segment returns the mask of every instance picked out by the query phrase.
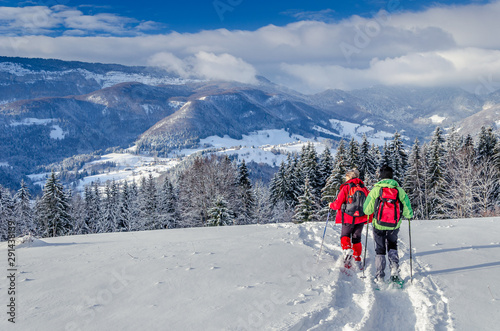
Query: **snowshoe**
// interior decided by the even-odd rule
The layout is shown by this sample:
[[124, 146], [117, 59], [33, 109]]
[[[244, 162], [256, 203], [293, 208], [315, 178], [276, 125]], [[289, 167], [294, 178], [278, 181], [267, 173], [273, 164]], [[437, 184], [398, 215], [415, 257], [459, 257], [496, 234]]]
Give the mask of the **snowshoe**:
[[401, 290], [404, 286], [404, 280], [399, 277], [400, 276], [395, 275], [390, 277], [390, 281], [392, 282], [393, 288], [401, 288]]
[[377, 277], [373, 279], [374, 285], [375, 290], [381, 291], [380, 290], [385, 288], [386, 286], [386, 284], [383, 278]]
[[351, 267], [351, 262], [353, 254], [353, 250], [351, 249], [345, 249], [344, 251], [343, 249], [344, 261], [344, 266], [346, 269], [350, 269]]
[[352, 263], [354, 267], [354, 269], [358, 271], [362, 271], [363, 269], [363, 265], [362, 261], [354, 260], [354, 262]]

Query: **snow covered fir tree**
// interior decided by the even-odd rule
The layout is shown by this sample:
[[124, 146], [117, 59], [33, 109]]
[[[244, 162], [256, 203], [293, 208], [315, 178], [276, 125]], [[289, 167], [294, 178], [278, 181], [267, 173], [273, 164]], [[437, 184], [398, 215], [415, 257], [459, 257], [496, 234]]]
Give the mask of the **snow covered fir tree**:
[[335, 198], [347, 170], [357, 168], [369, 189], [377, 180], [377, 168], [388, 163], [395, 171], [396, 178], [408, 193], [417, 219], [465, 218], [500, 215], [500, 139], [491, 128], [482, 128], [475, 139], [470, 136], [462, 136], [453, 128], [446, 133], [438, 126], [428, 143], [422, 143], [417, 139], [407, 146], [400, 132], [396, 132], [383, 146], [370, 145], [365, 135], [360, 142], [353, 139], [339, 141], [332, 150], [317, 151], [311, 142], [304, 144], [300, 152], [288, 154], [285, 161], [280, 164], [268, 184], [250, 181], [250, 171], [244, 160], [232, 159], [226, 155], [209, 154], [196, 156], [182, 166], [155, 178], [151, 175], [132, 182], [123, 181], [95, 182], [86, 186], [82, 194], [65, 189], [55, 171], [48, 176], [41, 196], [32, 197], [24, 182], [16, 193], [0, 186], [0, 240], [7, 240], [8, 220], [16, 222], [16, 236], [31, 234], [42, 237], [50, 237], [67, 235], [209, 226], [221, 226], [279, 222], [308, 222], [326, 219], [329, 203]]

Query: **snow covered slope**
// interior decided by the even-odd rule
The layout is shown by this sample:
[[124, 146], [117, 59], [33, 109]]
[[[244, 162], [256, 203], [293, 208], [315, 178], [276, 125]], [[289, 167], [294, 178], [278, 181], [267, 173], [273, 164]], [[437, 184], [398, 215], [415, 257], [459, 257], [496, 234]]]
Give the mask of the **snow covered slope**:
[[[500, 323], [500, 281], [498, 274], [500, 267], [499, 218], [415, 222], [411, 222], [413, 253], [413, 284], [410, 283], [408, 221], [401, 228], [400, 254], [403, 276], [407, 282], [405, 289], [376, 291], [372, 283], [374, 253], [372, 236], [369, 237], [366, 279], [340, 273], [339, 225], [327, 228], [323, 253], [318, 260], [318, 252], [325, 223], [295, 224], [280, 224], [167, 230], [65, 237], [38, 240], [31, 244], [25, 243], [17, 247], [17, 314], [15, 327], [8, 322], [6, 314], [0, 319], [0, 330], [285, 330], [494, 330]], [[0, 303], [7, 305], [7, 278], [3, 276], [0, 285]], [[2, 243], [1, 254], [6, 257], [6, 245]]]

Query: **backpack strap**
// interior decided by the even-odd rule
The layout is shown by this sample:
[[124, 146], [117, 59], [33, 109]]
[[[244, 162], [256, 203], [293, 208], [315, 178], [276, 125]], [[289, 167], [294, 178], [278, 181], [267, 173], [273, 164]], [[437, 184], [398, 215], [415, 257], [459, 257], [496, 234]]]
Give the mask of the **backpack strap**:
[[379, 216], [383, 214], [383, 210], [385, 205], [385, 201], [382, 197], [383, 193], [383, 187], [381, 187], [379, 191], [379, 198], [381, 201], [380, 206], [381, 204], [380, 210], [377, 210], [376, 217], [377, 215], [377, 221], [379, 218]]
[[345, 183], [341, 185], [343, 186], [347, 185], [348, 187], [346, 198], [346, 201], [342, 204], [341, 208], [342, 226], [344, 223], [344, 217], [346, 206], [346, 202], [348, 198], [349, 198], [349, 194], [352, 187], [356, 185], [350, 182], [349, 183]]

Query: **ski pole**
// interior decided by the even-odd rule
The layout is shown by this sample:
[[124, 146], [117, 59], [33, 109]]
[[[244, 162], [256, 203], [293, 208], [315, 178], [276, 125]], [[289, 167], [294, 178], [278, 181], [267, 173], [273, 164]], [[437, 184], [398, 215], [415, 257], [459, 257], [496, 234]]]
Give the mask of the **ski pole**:
[[363, 261], [363, 267], [362, 265], [363, 272], [362, 276], [359, 278], [366, 278], [365, 274], [366, 256], [367, 247], [369, 231], [369, 223], [367, 220], [367, 228], [365, 242], [364, 252]]
[[317, 263], [319, 263], [319, 259], [321, 254], [324, 241], [325, 236], [328, 223], [329, 219], [330, 211], [329, 209], [326, 222], [323, 234], [322, 242], [321, 243], [320, 250], [318, 256]]
[[409, 220], [408, 219], [409, 223], [409, 237], [410, 255], [410, 276], [411, 284], [413, 279], [412, 268], [412, 253], [411, 236], [411, 221]]

